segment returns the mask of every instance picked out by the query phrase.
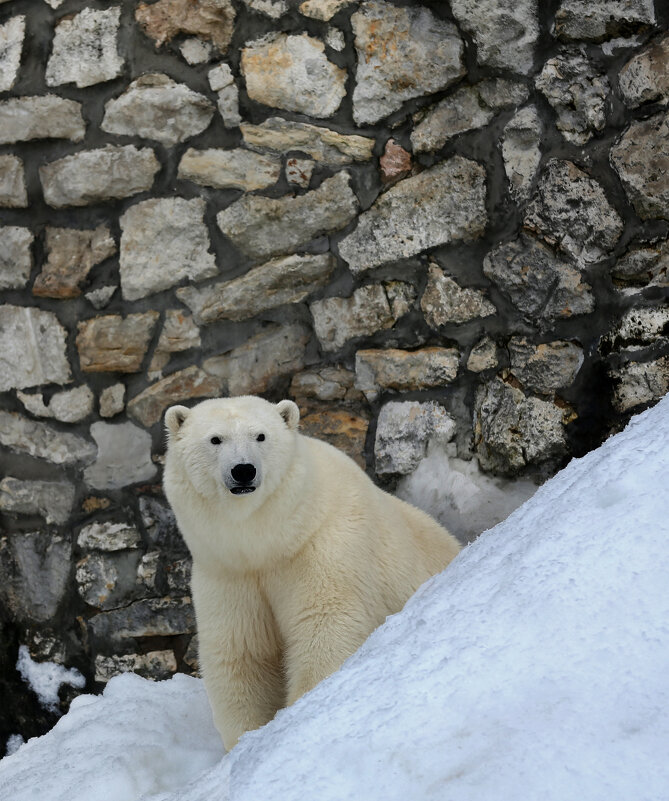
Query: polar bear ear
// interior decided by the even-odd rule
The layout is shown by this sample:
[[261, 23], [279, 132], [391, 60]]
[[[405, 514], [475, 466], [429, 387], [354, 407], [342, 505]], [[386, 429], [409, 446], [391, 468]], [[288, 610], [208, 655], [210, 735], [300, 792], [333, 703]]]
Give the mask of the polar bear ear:
[[165, 425], [170, 435], [176, 435], [184, 422], [190, 411], [187, 407], [180, 405], [176, 405], [169, 408], [165, 414]]
[[300, 412], [298, 407], [292, 400], [282, 400], [277, 405], [277, 410], [285, 422], [288, 428], [293, 430], [297, 429], [300, 417]]

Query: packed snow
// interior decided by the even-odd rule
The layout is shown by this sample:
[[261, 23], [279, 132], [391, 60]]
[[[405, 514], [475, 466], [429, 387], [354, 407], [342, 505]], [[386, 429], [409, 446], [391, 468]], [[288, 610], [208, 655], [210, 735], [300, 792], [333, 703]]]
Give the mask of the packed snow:
[[85, 684], [85, 677], [75, 668], [67, 668], [62, 665], [51, 662], [35, 662], [30, 656], [28, 646], [20, 645], [16, 667], [22, 678], [38, 696], [40, 702], [45, 709], [54, 712], [58, 710], [59, 698], [58, 693], [61, 686], [65, 684], [77, 688], [83, 688]]
[[626, 430], [558, 474], [504, 522], [479, 537], [443, 573], [426, 583], [399, 614], [389, 618], [340, 670], [260, 730], [246, 734], [230, 754], [223, 756], [200, 681], [183, 675], [155, 684], [128, 674], [112, 680], [101, 697], [81, 696], [50, 733], [28, 742], [0, 762], [0, 798], [15, 801], [321, 801], [493, 801], [523, 799], [598, 801], [658, 801], [669, 798], [669, 465], [669, 397], [632, 421]]

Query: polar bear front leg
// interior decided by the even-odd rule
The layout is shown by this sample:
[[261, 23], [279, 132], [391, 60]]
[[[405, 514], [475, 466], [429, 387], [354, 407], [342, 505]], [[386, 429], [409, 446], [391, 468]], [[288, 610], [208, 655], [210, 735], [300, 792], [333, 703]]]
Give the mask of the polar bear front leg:
[[194, 566], [192, 584], [198, 630], [200, 668], [212, 709], [215, 724], [228, 751], [235, 745], [243, 733], [260, 727], [273, 718], [277, 710], [285, 704], [285, 693], [281, 662], [282, 658], [280, 642], [270, 608], [252, 577], [221, 574]]

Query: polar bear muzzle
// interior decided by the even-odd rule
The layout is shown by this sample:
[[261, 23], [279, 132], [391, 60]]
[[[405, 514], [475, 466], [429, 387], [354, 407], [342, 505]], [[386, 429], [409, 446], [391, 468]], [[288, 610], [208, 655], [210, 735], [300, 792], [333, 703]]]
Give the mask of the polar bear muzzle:
[[240, 463], [231, 468], [231, 475], [236, 484], [229, 488], [231, 493], [237, 495], [250, 493], [255, 491], [256, 486], [252, 483], [256, 477], [257, 472], [255, 466], [250, 463]]

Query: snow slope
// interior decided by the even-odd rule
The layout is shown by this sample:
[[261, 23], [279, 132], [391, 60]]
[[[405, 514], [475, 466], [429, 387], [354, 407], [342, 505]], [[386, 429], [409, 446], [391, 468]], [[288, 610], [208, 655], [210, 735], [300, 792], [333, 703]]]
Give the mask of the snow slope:
[[223, 760], [199, 682], [183, 676], [156, 685], [130, 675], [111, 680], [103, 697], [82, 697], [49, 734], [31, 741], [0, 762], [0, 798], [15, 801], [228, 801], [376, 801], [509, 801], [516, 799], [603, 801], [663, 801], [669, 796], [669, 398], [633, 420], [626, 430], [546, 483], [523, 507], [471, 545], [441, 574], [424, 585], [400, 614], [388, 619], [340, 670], [261, 730], [247, 734]]

